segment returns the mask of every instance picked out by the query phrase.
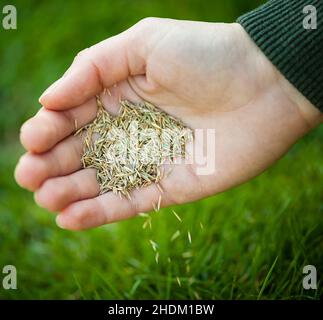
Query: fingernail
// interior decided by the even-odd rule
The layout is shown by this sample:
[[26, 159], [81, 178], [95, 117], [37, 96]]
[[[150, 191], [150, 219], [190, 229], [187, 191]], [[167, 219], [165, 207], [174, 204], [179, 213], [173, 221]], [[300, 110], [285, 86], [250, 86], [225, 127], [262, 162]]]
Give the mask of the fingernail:
[[56, 88], [60, 82], [61, 80], [61, 78], [56, 81], [44, 91], [42, 95], [40, 96], [39, 101], [41, 103], [42, 103], [42, 99], [49, 94], [51, 94]]
[[56, 223], [59, 228], [64, 229], [65, 229], [65, 228], [61, 222], [61, 215], [58, 215], [56, 218]]

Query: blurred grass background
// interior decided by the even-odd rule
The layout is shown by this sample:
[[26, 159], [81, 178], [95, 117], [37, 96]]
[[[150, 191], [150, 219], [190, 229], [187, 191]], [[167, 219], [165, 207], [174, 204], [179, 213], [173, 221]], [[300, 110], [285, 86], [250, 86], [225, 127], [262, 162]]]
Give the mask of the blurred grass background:
[[[18, 10], [18, 30], [6, 31], [0, 28], [0, 196], [0, 272], [5, 264], [14, 264], [18, 271], [18, 290], [5, 290], [0, 286], [0, 298], [89, 299], [155, 298], [230, 299], [316, 299], [322, 296], [323, 238], [323, 190], [322, 186], [323, 168], [322, 128], [318, 128], [300, 141], [278, 164], [251, 182], [223, 194], [191, 204], [174, 208], [184, 222], [179, 222], [169, 208], [152, 214], [152, 229], [142, 229], [144, 218], [140, 217], [127, 221], [89, 231], [76, 233], [57, 229], [53, 216], [34, 204], [32, 194], [19, 188], [13, 180], [14, 166], [22, 152], [18, 138], [20, 125], [40, 107], [37, 100], [42, 91], [62, 74], [78, 51], [125, 29], [144, 17], [153, 16], [195, 20], [232, 22], [241, 14], [260, 4], [259, 0], [202, 1], [198, 0], [176, 1], [127, 1], [123, 0], [61, 1], [35, 1], [10, 1]], [[318, 290], [302, 290], [302, 268], [309, 264], [316, 265], [318, 272]], [[158, 243], [160, 256], [157, 264], [149, 239]], [[178, 228], [182, 235], [173, 242], [169, 241], [172, 235]], [[187, 231], [192, 234], [192, 245], [188, 242]], [[181, 256], [185, 252], [193, 257], [188, 259]], [[7, 3], [1, 1], [0, 9]]]

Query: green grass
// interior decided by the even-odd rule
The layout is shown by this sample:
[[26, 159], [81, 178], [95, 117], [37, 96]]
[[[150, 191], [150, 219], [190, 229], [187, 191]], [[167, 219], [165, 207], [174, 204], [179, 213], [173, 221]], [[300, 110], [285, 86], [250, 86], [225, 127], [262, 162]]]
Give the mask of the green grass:
[[[322, 295], [323, 237], [323, 205], [322, 128], [317, 129], [298, 143], [279, 163], [256, 179], [230, 191], [198, 202], [173, 208], [183, 218], [181, 224], [169, 208], [152, 214], [152, 229], [143, 229], [144, 218], [140, 217], [86, 232], [71, 232], [58, 229], [55, 225], [53, 216], [34, 204], [32, 194], [20, 189], [13, 180], [13, 169], [22, 150], [17, 142], [20, 123], [37, 110], [37, 97], [46, 86], [61, 74], [77, 51], [121, 30], [146, 15], [214, 21], [231, 21], [242, 12], [254, 6], [258, 1], [232, 1], [203, 2], [197, 1], [170, 2], [166, 1], [114, 2], [92, 1], [79, 10], [76, 2], [61, 2], [27, 5], [16, 1], [18, 12], [18, 31], [10, 33], [1, 31], [0, 56], [3, 63], [0, 79], [0, 271], [4, 265], [14, 264], [18, 271], [18, 290], [5, 290], [0, 287], [0, 298], [27, 299], [37, 298], [81, 299], [144, 298], [175, 299], [191, 298], [216, 299], [319, 299]], [[309, 264], [316, 265], [318, 272], [318, 290], [302, 290], [303, 267]], [[160, 255], [158, 265], [149, 240], [158, 242]], [[189, 261], [190, 271], [182, 254], [189, 251], [193, 253]], [[177, 229], [181, 230], [181, 236], [171, 243], [170, 238]], [[192, 234], [192, 245], [188, 242], [187, 231]], [[181, 286], [177, 283], [176, 277], [180, 278]]]
[[[285, 158], [263, 175], [240, 187], [223, 194], [191, 204], [174, 208], [184, 222], [179, 222], [169, 208], [157, 213], [152, 213], [152, 230], [142, 228], [145, 218], [141, 217], [86, 232], [72, 232], [60, 230], [55, 226], [53, 217], [35, 205], [31, 195], [15, 185], [11, 176], [18, 150], [14, 144], [1, 150], [0, 166], [5, 174], [0, 177], [0, 242], [1, 248], [0, 265], [15, 264], [18, 270], [18, 291], [0, 290], [0, 298], [85, 298], [89, 299], [132, 298], [171, 298], [260, 299], [271, 299], [318, 298], [322, 295], [321, 281], [316, 291], [306, 291], [302, 289], [302, 267], [310, 263], [318, 267], [319, 277], [323, 261], [322, 189], [320, 185], [323, 175], [321, 160], [323, 153], [320, 143], [322, 131], [318, 130], [297, 144]], [[149, 242], [150, 238], [158, 243], [160, 253], [159, 264], [155, 263], [155, 254]], [[181, 253], [192, 251], [189, 273]], [[173, 242], [169, 241], [171, 236], [178, 228], [183, 234]], [[192, 245], [188, 242], [187, 230], [192, 234]], [[176, 277], [180, 278], [182, 287], [178, 285]], [[205, 228], [201, 230], [200, 221]]]

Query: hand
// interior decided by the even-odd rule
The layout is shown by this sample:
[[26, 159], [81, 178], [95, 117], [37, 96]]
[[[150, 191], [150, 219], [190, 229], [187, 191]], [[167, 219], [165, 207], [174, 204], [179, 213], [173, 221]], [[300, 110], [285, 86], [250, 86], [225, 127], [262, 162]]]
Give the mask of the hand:
[[147, 18], [126, 31], [81, 52], [66, 73], [43, 94], [39, 101], [44, 107], [21, 127], [21, 142], [28, 151], [20, 160], [15, 173], [17, 182], [23, 187], [35, 192], [35, 199], [39, 205], [53, 211], [60, 211], [56, 221], [61, 227], [69, 229], [85, 229], [131, 217], [139, 212], [150, 211], [159, 198], [159, 190], [154, 184], [131, 193], [132, 201], [122, 199], [110, 192], [99, 196], [99, 188], [93, 169], [81, 169], [82, 142], [80, 137], [73, 135], [75, 118], [79, 127], [91, 121], [96, 115], [95, 95], [108, 88], [112, 95], [101, 94], [101, 98], [109, 111], [115, 113], [118, 108], [119, 97], [134, 101], [147, 100], [182, 120], [192, 128], [214, 128], [216, 153], [214, 158], [215, 172], [208, 176], [196, 175], [196, 165], [175, 165], [171, 175], [160, 182], [164, 192], [162, 196], [162, 206], [188, 202], [221, 192], [246, 181], [259, 174], [283, 155], [293, 143], [321, 121], [321, 114], [295, 89], [290, 85], [255, 45], [239, 24], [228, 24], [206, 23]]

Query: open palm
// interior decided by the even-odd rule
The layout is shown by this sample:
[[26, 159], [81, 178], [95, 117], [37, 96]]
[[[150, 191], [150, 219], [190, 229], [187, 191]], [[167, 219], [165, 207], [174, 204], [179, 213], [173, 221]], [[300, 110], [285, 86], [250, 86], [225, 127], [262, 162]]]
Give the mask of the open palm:
[[[80, 136], [74, 136], [75, 124], [79, 127], [93, 120], [97, 110], [95, 95], [100, 93], [104, 104], [110, 112], [117, 113], [119, 98], [135, 101], [144, 100], [150, 101], [168, 113], [180, 118], [193, 129], [214, 129], [215, 155], [213, 159], [214, 171], [207, 175], [197, 175], [197, 165], [175, 165], [170, 175], [160, 182], [164, 192], [162, 196], [162, 206], [187, 202], [220, 192], [246, 181], [260, 173], [287, 151], [290, 146], [313, 126], [316, 110], [278, 72], [252, 42], [242, 28], [237, 24], [202, 23], [164, 19], [145, 19], [121, 34], [106, 40], [80, 53], [64, 76], [44, 93], [40, 100], [44, 107], [31, 119], [24, 124], [21, 131], [21, 140], [27, 152], [21, 159], [16, 169], [16, 179], [21, 186], [35, 192], [35, 198], [38, 204], [52, 211], [59, 211], [58, 224], [67, 229], [85, 229], [131, 217], [139, 212], [149, 211], [158, 200], [160, 191], [154, 184], [131, 193], [132, 200], [122, 199], [110, 192], [100, 195], [95, 169], [81, 169], [82, 142]], [[312, 112], [305, 111], [304, 105]]]

